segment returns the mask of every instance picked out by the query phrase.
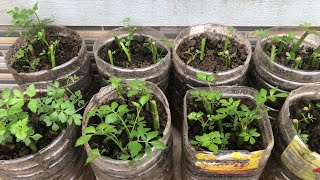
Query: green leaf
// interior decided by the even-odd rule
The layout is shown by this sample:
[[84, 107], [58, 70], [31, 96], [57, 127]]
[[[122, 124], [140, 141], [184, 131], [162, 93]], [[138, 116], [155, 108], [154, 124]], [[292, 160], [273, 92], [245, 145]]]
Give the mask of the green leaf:
[[218, 146], [216, 144], [212, 144], [208, 147], [210, 151], [214, 152], [218, 152]]
[[0, 109], [0, 118], [7, 116], [7, 110], [5, 109]]
[[88, 126], [90, 127], [86, 127], [83, 131], [84, 134], [95, 134], [96, 132], [94, 127], [92, 126]]
[[118, 158], [121, 160], [128, 160], [130, 157], [131, 156], [127, 154], [123, 154]]
[[23, 93], [20, 91], [16, 89], [13, 90], [15, 91], [13, 91], [15, 96], [19, 98], [23, 98]]
[[112, 114], [107, 115], [105, 119], [105, 122], [110, 124], [116, 122], [118, 118], [117, 114], [112, 113]]
[[29, 85], [29, 86], [26, 90], [27, 95], [30, 97], [32, 97], [36, 95], [36, 90], [34, 84], [33, 84]]
[[131, 156], [132, 157], [134, 158], [135, 156], [139, 154], [139, 153], [142, 149], [143, 147], [139, 142], [135, 141], [132, 141], [128, 143], [128, 148], [130, 152]]
[[250, 137], [250, 144], [255, 144], [256, 140], [252, 137]]
[[8, 99], [9, 98], [11, 93], [10, 89], [6, 88], [2, 91], [1, 95], [3, 99]]
[[52, 126], [52, 130], [55, 131], [59, 130], [59, 126], [55, 123], [53, 123]]
[[93, 149], [88, 152], [89, 156], [88, 154], [88, 157], [86, 161], [86, 164], [93, 162], [94, 160], [100, 156], [101, 156], [98, 148], [94, 149]]
[[65, 123], [68, 119], [64, 112], [62, 111], [61, 111], [58, 116], [59, 120], [63, 123]]
[[158, 136], [158, 131], [151, 131], [153, 132], [148, 132], [146, 135], [147, 141], [148, 141]]
[[134, 106], [139, 108], [140, 106], [140, 104], [136, 102], [133, 101], [132, 103]]
[[166, 149], [166, 145], [162, 142], [157, 140], [155, 141], [150, 142], [153, 146], [154, 147], [157, 149], [162, 150]]
[[44, 136], [41, 135], [39, 134], [35, 134], [30, 137], [35, 140], [36, 141], [37, 141]]
[[72, 116], [74, 123], [78, 126], [80, 126], [82, 123], [82, 116], [81, 115], [76, 113], [77, 114], [73, 114]]
[[93, 135], [85, 135], [81, 136], [76, 142], [76, 146], [75, 144], [76, 147], [84, 144], [89, 142], [89, 141]]
[[34, 113], [36, 113], [38, 105], [38, 100], [37, 99], [33, 99], [29, 101], [31, 102], [28, 103], [28, 108]]
[[152, 154], [152, 150], [150, 146], [151, 145], [146, 144], [145, 149], [145, 151], [147, 155], [151, 155]]
[[148, 95], [144, 95], [146, 96], [142, 96], [139, 100], [140, 104], [142, 105], [146, 104], [146, 103], [150, 98], [150, 96]]
[[118, 106], [118, 103], [116, 102], [112, 102], [111, 104], [111, 108], [114, 112], [115, 110]]
[[199, 78], [201, 80], [206, 81], [206, 79], [207, 75], [203, 72], [199, 72], [196, 74], [197, 78]]

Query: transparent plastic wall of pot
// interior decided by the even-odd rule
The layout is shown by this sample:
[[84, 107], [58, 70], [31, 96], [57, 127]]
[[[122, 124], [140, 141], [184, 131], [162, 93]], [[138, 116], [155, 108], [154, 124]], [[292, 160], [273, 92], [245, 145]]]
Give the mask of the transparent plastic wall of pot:
[[101, 58], [98, 54], [99, 50], [105, 45], [110, 43], [115, 40], [114, 36], [117, 35], [119, 39], [123, 38], [128, 36], [129, 32], [122, 27], [112, 30], [103, 37], [95, 41], [93, 48], [94, 55], [97, 65], [99, 74], [102, 78], [104, 82], [113, 76], [130, 80], [131, 79], [139, 79], [148, 81], [152, 82], [156, 84], [164, 91], [168, 87], [169, 71], [171, 63], [171, 53], [170, 49], [167, 45], [167, 38], [159, 31], [155, 29], [147, 27], [138, 27], [134, 35], [135, 39], [140, 37], [138, 36], [149, 37], [156, 41], [156, 45], [162, 49], [163, 47], [167, 52], [164, 57], [161, 61], [144, 68], [128, 69], [120, 67], [113, 66]]
[[291, 179], [319, 179], [320, 160], [320, 156], [317, 152], [312, 152], [304, 142], [300, 138], [293, 125], [292, 120], [290, 117], [290, 112], [289, 107], [293, 105], [298, 103], [299, 101], [320, 100], [320, 85], [312, 85], [303, 87], [293, 90], [287, 98], [279, 114], [279, 138], [276, 138], [276, 149], [279, 153], [280, 157], [277, 158], [281, 160], [282, 169], [282, 174], [283, 174]]
[[[168, 102], [165, 96], [161, 90], [153, 83], [147, 82], [147, 86], [151, 88], [154, 92], [154, 96], [163, 104], [168, 117], [166, 126], [164, 130], [163, 135], [161, 139], [167, 147], [165, 150], [153, 150], [152, 155], [148, 156], [145, 156], [137, 161], [137, 163], [131, 164], [127, 161], [117, 160], [109, 158], [99, 157], [93, 162], [90, 165], [94, 171], [95, 175], [98, 180], [102, 180], [131, 179], [135, 180], [144, 179], [153, 179], [170, 180], [173, 174], [173, 160], [172, 151], [173, 141], [171, 125], [171, 116]], [[89, 103], [87, 107], [83, 116], [87, 117], [86, 114], [91, 110], [111, 100], [116, 98], [117, 94], [112, 86], [107, 86], [100, 89], [99, 93], [96, 94]], [[88, 124], [89, 119], [90, 118], [85, 118], [82, 126], [83, 130]], [[88, 153], [91, 149], [89, 144], [85, 144], [85, 148]]]
[[[185, 95], [184, 102], [183, 141], [182, 173], [185, 179], [195, 180], [196, 179], [202, 180], [211, 179], [258, 179], [266, 164], [274, 144], [274, 140], [270, 122], [264, 106], [262, 108], [259, 112], [263, 117], [261, 120], [257, 121], [260, 129], [264, 149], [252, 152], [241, 150], [223, 150], [216, 153], [205, 151], [196, 151], [194, 147], [189, 142], [188, 132], [187, 107], [187, 99], [190, 95], [190, 89]], [[213, 87], [214, 90], [223, 93], [223, 97], [226, 98], [248, 99], [256, 102], [253, 97], [254, 94], [258, 92], [253, 89], [248, 87], [240, 87], [223, 86], [219, 87]]]

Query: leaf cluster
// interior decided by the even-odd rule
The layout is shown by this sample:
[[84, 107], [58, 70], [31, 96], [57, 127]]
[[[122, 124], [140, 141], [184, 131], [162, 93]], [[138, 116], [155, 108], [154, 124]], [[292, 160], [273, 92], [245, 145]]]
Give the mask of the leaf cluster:
[[[0, 103], [0, 144], [4, 146], [14, 143], [14, 141], [18, 142], [22, 142], [31, 149], [34, 153], [38, 151], [36, 144], [38, 140], [42, 138], [41, 134], [35, 132], [34, 127], [37, 123], [44, 123], [53, 130], [56, 131], [66, 128], [66, 124], [70, 124], [74, 122], [77, 126], [81, 124], [82, 116], [75, 111], [75, 103], [77, 102], [72, 100], [72, 96], [67, 100], [65, 94], [65, 89], [60, 87], [58, 82], [55, 82], [53, 86], [47, 86], [47, 93], [42, 99], [36, 96], [37, 93], [34, 84], [29, 85], [25, 91], [17, 89], [4, 89], [1, 94]], [[31, 119], [31, 117], [36, 117], [39, 119]], [[83, 97], [78, 92], [79, 98]]]
[[[95, 117], [99, 119], [99, 124], [93, 124], [84, 129], [83, 134], [77, 141], [76, 146], [79, 146], [89, 142], [93, 136], [101, 136], [105, 138], [105, 142], [109, 141], [115, 144], [121, 152], [121, 153], [117, 155], [117, 159], [124, 160], [132, 160], [143, 157], [145, 153], [149, 156], [152, 152], [152, 148], [159, 149], [161, 150], [166, 148], [165, 144], [159, 140], [159, 130], [147, 127], [146, 117], [141, 114], [154, 113], [151, 107], [152, 101], [154, 100], [152, 95], [153, 91], [147, 86], [145, 81], [136, 80], [132, 81], [126, 81], [113, 77], [110, 82], [117, 92], [118, 97], [110, 102], [95, 109], [91, 110], [88, 114], [87, 118], [93, 118]], [[95, 148], [89, 152], [89, 156], [87, 160], [87, 163], [94, 161], [97, 157], [102, 156], [106, 149]], [[124, 142], [121, 137], [125, 136], [126, 140]], [[153, 123], [160, 123], [154, 120]], [[159, 116], [157, 120], [159, 121]]]
[[[255, 144], [256, 138], [260, 136], [260, 134], [251, 124], [256, 121], [262, 119], [261, 112], [261, 107], [267, 100], [274, 101], [280, 97], [285, 97], [288, 95], [283, 93], [276, 94], [276, 88], [271, 89], [268, 93], [265, 89], [261, 89], [260, 92], [254, 95], [256, 103], [256, 107], [248, 106], [240, 100], [229, 98], [223, 98], [223, 94], [214, 90], [210, 86], [210, 82], [214, 79], [213, 74], [209, 75], [202, 73], [198, 73], [197, 75], [200, 80], [207, 81], [209, 86], [209, 90], [196, 89], [191, 91], [191, 97], [194, 102], [200, 102], [205, 111], [190, 112], [187, 117], [189, 121], [195, 121], [200, 123], [203, 129], [203, 132], [211, 132], [208, 134], [204, 133], [203, 135], [197, 136], [190, 142], [194, 145], [200, 145], [207, 148], [212, 152], [216, 152], [220, 149], [226, 149], [225, 145], [228, 145], [228, 140], [231, 134], [239, 134], [237, 143], [237, 147], [240, 149], [244, 142]], [[227, 129], [229, 133], [225, 133]], [[222, 141], [223, 137], [225, 141]]]

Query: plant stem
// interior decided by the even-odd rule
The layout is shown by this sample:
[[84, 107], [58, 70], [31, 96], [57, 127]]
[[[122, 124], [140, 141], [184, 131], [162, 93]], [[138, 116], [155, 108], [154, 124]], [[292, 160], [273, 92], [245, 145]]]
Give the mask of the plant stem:
[[[277, 54], [280, 54], [282, 51], [285, 45], [285, 43], [286, 42], [280, 41], [279, 50], [278, 48]], [[275, 45], [272, 45], [272, 49], [273, 47]]]
[[230, 38], [227, 34], [226, 38], [223, 51], [225, 52], [227, 50], [229, 42], [230, 42]]
[[113, 57], [112, 52], [109, 48], [108, 53], [109, 59], [111, 64], [114, 66]]
[[29, 145], [29, 146], [33, 153], [37, 153], [38, 151], [38, 149], [34, 142], [31, 141]]
[[274, 45], [272, 45], [271, 53], [270, 57], [272, 62], [273, 62], [276, 55], [276, 46]]
[[221, 118], [220, 120], [216, 121], [218, 122], [218, 126], [220, 134], [224, 132]]
[[35, 52], [33, 46], [34, 45], [29, 44], [28, 47], [28, 49], [32, 55], [33, 56], [35, 56]]
[[159, 130], [160, 125], [159, 121], [159, 117], [157, 105], [155, 100], [151, 100], [150, 103], [151, 110], [153, 121], [154, 130], [157, 131]]
[[300, 38], [296, 44], [295, 44], [290, 52], [291, 55], [295, 55], [293, 56], [295, 59], [296, 53], [296, 52], [304, 40], [309, 34], [309, 31], [306, 31]]
[[293, 119], [293, 124], [296, 131], [298, 132], [299, 128], [298, 130], [299, 124], [299, 123], [298, 119]]
[[153, 41], [151, 44], [151, 48], [153, 59], [153, 63], [156, 63], [157, 61], [157, 50], [156, 43]]
[[135, 32], [136, 32], [137, 28], [136, 27], [132, 28], [132, 29], [129, 34], [129, 37], [132, 37]]
[[125, 128], [125, 129], [127, 133], [128, 137], [130, 137], [130, 133], [131, 134], [128, 127], [127, 126], [125, 122], [122, 118], [117, 112], [113, 111], [112, 112], [116, 114]]
[[[244, 140], [244, 137], [240, 136], [238, 136], [237, 147], [240, 148], [241, 148], [242, 145]], [[241, 130], [239, 135], [247, 130], [246, 129], [246, 128], [241, 127]]]
[[125, 46], [123, 42], [120, 42], [120, 45], [122, 49], [125, 53], [127, 56], [129, 63], [131, 63], [131, 55], [129, 49]]
[[201, 45], [200, 58], [200, 60], [203, 60], [205, 55], [204, 51], [205, 51], [206, 42], [206, 38], [202, 38]]
[[55, 49], [53, 44], [52, 44], [49, 46], [50, 58], [52, 66], [52, 68], [56, 67], [55, 53]]

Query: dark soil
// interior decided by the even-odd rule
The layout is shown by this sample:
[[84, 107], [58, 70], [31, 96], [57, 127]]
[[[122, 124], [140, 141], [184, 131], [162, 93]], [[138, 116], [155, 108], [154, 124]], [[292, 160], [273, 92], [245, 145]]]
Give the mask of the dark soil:
[[[299, 57], [299, 55], [302, 59], [302, 63], [300, 67], [298, 67], [298, 69], [303, 70], [310, 70], [309, 67], [309, 66], [311, 62], [312, 61], [308, 60], [309, 56], [311, 56], [311, 55], [315, 49], [309, 46], [302, 46], [298, 48], [296, 55], [296, 57]], [[291, 60], [287, 66], [286, 61], [286, 52], [290, 52], [292, 48], [292, 46], [290, 45], [285, 45], [281, 53], [276, 55], [274, 61], [282, 65], [290, 68], [294, 68], [294, 62], [292, 61]], [[271, 48], [272, 50], [272, 45], [274, 45], [278, 48], [277, 49], [279, 48], [279, 43], [277, 42], [274, 42], [270, 43], [266, 43], [265, 46], [265, 51], [270, 57]], [[320, 70], [318, 69], [311, 69], [314, 70]]]
[[[240, 148], [237, 145], [238, 138], [240, 133], [238, 132], [233, 131], [229, 128], [224, 127], [224, 133], [230, 133], [231, 135], [229, 139], [229, 143], [230, 144], [226, 145], [227, 150], [247, 150], [251, 152], [264, 149], [264, 147], [262, 141], [262, 136], [260, 128], [258, 125], [257, 121], [253, 122], [253, 124], [252, 122], [248, 128], [253, 129], [251, 128], [256, 128], [259, 133], [261, 134], [260, 137], [256, 138], [256, 143], [252, 145], [248, 142], [244, 142]], [[189, 140], [194, 140], [196, 135], [202, 135], [205, 133], [207, 134], [214, 131], [219, 131], [217, 126], [215, 129], [211, 130], [207, 130], [205, 131], [202, 127], [200, 122], [198, 121], [189, 121], [188, 119], [188, 134]], [[187, 114], [191, 113], [192, 112], [197, 112], [201, 111], [205, 113], [206, 112], [204, 107], [201, 102], [197, 101], [196, 101], [190, 97], [187, 101]], [[246, 105], [251, 109], [253, 108], [253, 103], [251, 100], [247, 99], [241, 99], [241, 104], [245, 104]], [[223, 123], [231, 123], [233, 122], [231, 118], [232, 117], [225, 117], [227, 118], [223, 119]], [[196, 150], [200, 151], [204, 150], [209, 151], [206, 147], [195, 146]], [[204, 121], [206, 121], [206, 117], [204, 115]], [[215, 108], [219, 110], [220, 107]], [[213, 112], [214, 115], [217, 112]]]
[[[73, 37], [50, 36], [49, 36], [47, 34], [47, 40], [49, 44], [52, 41], [59, 40], [60, 42], [57, 47], [56, 52], [56, 66], [58, 66], [65, 63], [69, 61], [73, 58], [77, 56], [79, 51], [81, 47], [81, 40]], [[38, 40], [36, 40], [30, 44], [34, 45], [33, 46], [35, 52], [35, 56], [34, 56], [29, 52], [27, 56], [30, 61], [39, 57], [40, 58], [40, 62], [35, 71], [30, 68], [24, 68], [24, 66], [29, 66], [28, 62], [22, 61], [15, 61], [12, 66], [15, 69], [19, 72], [35, 72], [43, 70], [48, 70], [52, 69], [51, 61], [48, 57], [47, 55], [39, 56], [39, 55], [43, 50], [48, 51], [48, 47], [46, 45], [42, 45]]]
[[[116, 52], [113, 56], [114, 65], [118, 67], [126, 68], [130, 69], [143, 68], [150, 66], [153, 64], [152, 55], [151, 51], [146, 47], [142, 45], [147, 42], [147, 37], [141, 36], [134, 36], [134, 38], [130, 45], [131, 59], [131, 63], [128, 62], [128, 59], [125, 53], [118, 45], [116, 41], [112, 41], [111, 44], [107, 44], [100, 48], [98, 52], [98, 56], [105, 61], [109, 63], [110, 63], [108, 52], [109, 49]], [[166, 48], [158, 46], [157, 44], [158, 48], [157, 52], [161, 54], [162, 58], [163, 57], [167, 54]]]
[[[44, 122], [40, 122], [38, 116], [35, 114], [30, 112], [30, 117], [29, 115], [30, 120], [30, 124], [29, 124], [35, 131], [35, 133], [40, 133], [43, 137], [35, 144], [38, 148], [38, 150], [40, 150], [47, 146], [58, 137], [61, 131], [59, 130], [56, 132], [51, 130], [51, 127], [47, 127], [45, 123]], [[30, 148], [26, 146], [23, 142], [16, 143], [16, 140], [17, 139], [13, 138], [12, 143], [5, 146], [1, 145], [0, 146], [0, 160], [7, 160], [19, 158], [34, 154]]]
[[236, 53], [236, 57], [231, 60], [232, 61], [231, 68], [225, 67], [225, 59], [217, 54], [223, 50], [225, 40], [225, 36], [221, 35], [216, 37], [215, 39], [209, 38], [207, 34], [202, 34], [202, 35], [194, 37], [190, 40], [186, 40], [181, 43], [178, 48], [177, 51], [178, 56], [187, 64], [187, 60], [192, 56], [186, 53], [190, 48], [201, 50], [201, 42], [202, 38], [206, 38], [206, 42], [205, 55], [204, 59], [201, 62], [200, 58], [200, 54], [194, 61], [187, 65], [189, 65], [197, 69], [205, 71], [214, 72], [224, 71], [228, 70], [233, 69], [241, 65], [243, 65], [247, 58], [247, 50], [245, 45], [241, 44], [233, 39], [231, 39], [228, 48], [230, 54]]
[[[106, 136], [93, 136], [89, 142], [89, 144], [92, 149], [97, 148], [99, 148], [100, 152], [103, 150], [106, 150], [101, 155], [109, 157], [113, 159], [119, 159], [120, 154], [121, 156], [121, 151], [117, 145], [112, 141], [111, 140], [105, 141]], [[167, 120], [167, 115], [164, 107], [160, 101], [156, 100], [157, 101], [160, 124], [159, 134], [157, 138], [158, 139], [162, 137], [163, 136], [163, 132], [166, 126]], [[153, 128], [153, 121], [152, 116], [150, 111], [146, 111], [145, 108], [141, 111], [140, 116], [144, 118], [147, 123], [146, 126], [147, 127], [152, 129], [149, 131], [154, 131]], [[133, 101], [138, 102], [139, 98], [135, 96], [127, 99], [125, 96], [125, 102], [129, 105], [130, 113], [136, 113], [136, 108], [132, 104]], [[125, 131], [123, 130], [122, 134], [119, 135], [118, 138], [123, 144], [124, 145], [126, 145], [129, 141]], [[94, 117], [89, 120], [89, 125], [95, 125], [100, 124], [101, 121], [99, 117]], [[107, 104], [111, 104], [111, 102], [116, 101], [114, 100], [106, 103]], [[121, 104], [119, 100], [116, 100], [119, 104], [120, 105]]]
[[[290, 118], [293, 119], [298, 119], [299, 121], [299, 129], [301, 129], [301, 133], [310, 135], [308, 137], [308, 143], [307, 143], [310, 150], [315, 152], [320, 153], [320, 138], [319, 140], [320, 134], [320, 120], [319, 122], [320, 116], [320, 108], [316, 108], [316, 104], [320, 102], [319, 100], [315, 101], [300, 101], [290, 107]], [[309, 112], [316, 119], [312, 122], [306, 123], [303, 118], [301, 114], [302, 113], [308, 113]], [[313, 108], [312, 108], [307, 112], [302, 109], [306, 106], [307, 107], [311, 104]]]

